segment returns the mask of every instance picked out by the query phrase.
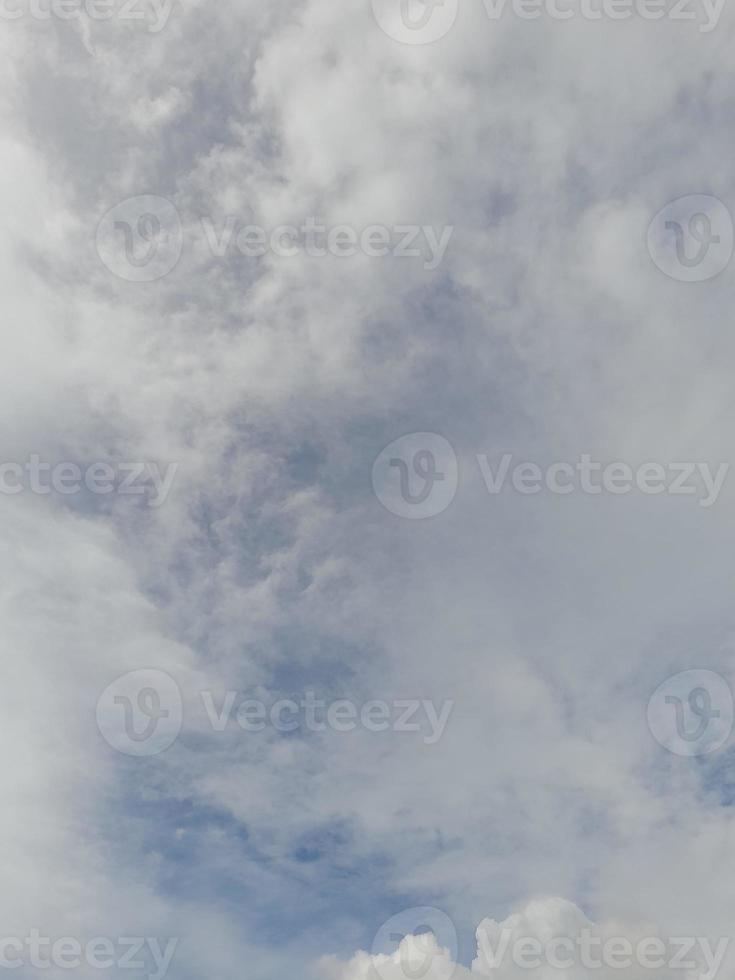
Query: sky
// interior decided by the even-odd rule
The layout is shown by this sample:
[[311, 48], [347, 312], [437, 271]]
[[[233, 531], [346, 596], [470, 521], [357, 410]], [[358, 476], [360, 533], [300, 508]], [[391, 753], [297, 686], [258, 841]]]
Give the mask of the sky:
[[[2, 0], [0, 14], [1, 211], [0, 264], [5, 326], [0, 372], [0, 618], [3, 628], [0, 966], [18, 977], [163, 977], [148, 939], [175, 946], [164, 973], [172, 980], [461, 980], [469, 973], [524, 980], [528, 967], [487, 962], [487, 937], [576, 938], [588, 927], [612, 937], [697, 937], [700, 951], [732, 933], [735, 770], [733, 707], [735, 488], [732, 461], [735, 156], [732, 7], [702, 0], [443, 0], [170, 0]], [[600, 968], [599, 977], [714, 980], [714, 972], [666, 965]], [[82, 946], [79, 953], [33, 953], [32, 933]], [[544, 980], [582, 980], [589, 968], [544, 966], [530, 972]], [[125, 938], [144, 937], [143, 965], [131, 969], [119, 952]], [[724, 980], [735, 965], [735, 942], [716, 969]]]

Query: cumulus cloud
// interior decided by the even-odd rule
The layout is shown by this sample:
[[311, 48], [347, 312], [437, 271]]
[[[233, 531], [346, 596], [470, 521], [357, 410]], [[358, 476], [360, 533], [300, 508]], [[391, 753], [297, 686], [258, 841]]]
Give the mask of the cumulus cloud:
[[484, 918], [476, 929], [476, 957], [468, 968], [452, 960], [452, 952], [432, 930], [422, 930], [399, 937], [392, 954], [359, 952], [346, 962], [333, 957], [322, 958], [318, 974], [326, 980], [404, 980], [408, 977], [427, 977], [431, 980], [468, 980], [479, 975], [516, 980], [530, 975], [548, 980], [596, 975], [607, 980], [615, 976], [649, 976], [657, 978], [715, 976], [722, 966], [728, 951], [729, 937], [721, 937], [713, 943], [706, 937], [668, 937], [659, 935], [655, 929], [612, 920], [600, 923], [592, 923], [575, 904], [560, 898], [533, 899], [519, 911], [500, 921]]

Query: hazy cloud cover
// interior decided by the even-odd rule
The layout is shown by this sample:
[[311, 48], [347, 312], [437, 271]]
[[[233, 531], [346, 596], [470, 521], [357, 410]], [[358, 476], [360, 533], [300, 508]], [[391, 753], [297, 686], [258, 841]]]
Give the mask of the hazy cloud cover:
[[[2, 149], [0, 272], [5, 310], [0, 409], [0, 510], [4, 647], [0, 937], [177, 937], [169, 978], [405, 980], [411, 951], [376, 952], [373, 939], [390, 916], [421, 906], [439, 909], [457, 928], [457, 947], [444, 953], [439, 934], [428, 980], [478, 973], [522, 980], [526, 968], [482, 966], [481, 923], [541, 938], [573, 934], [595, 922], [606, 936], [728, 937], [732, 931], [733, 766], [732, 739], [734, 482], [732, 297], [733, 129], [732, 8], [661, 1], [656, 20], [611, 4], [595, 19], [571, 2], [568, 20], [465, 0], [438, 10], [421, 3], [380, 0], [184, 0], [57, 7], [6, 0], [0, 14]], [[116, 752], [105, 726], [124, 725], [128, 709], [140, 742], [147, 718], [177, 725], [164, 751]], [[176, 708], [152, 686], [104, 690], [136, 670], [171, 678]], [[455, 21], [428, 44], [417, 26], [423, 14]], [[542, 980], [578, 980], [584, 971], [544, 967]], [[585, 491], [577, 469], [583, 456], [600, 465]], [[513, 455], [506, 482], [490, 488], [505, 454]], [[153, 476], [170, 468], [171, 482], [158, 500]], [[703, 473], [722, 476], [708, 507]], [[14, 971], [23, 980], [39, 971], [24, 959]], [[569, 493], [543, 482], [552, 466]], [[325, 706], [309, 718], [308, 691]], [[308, 223], [324, 229], [308, 248]], [[118, 961], [103, 972], [130, 976]]]

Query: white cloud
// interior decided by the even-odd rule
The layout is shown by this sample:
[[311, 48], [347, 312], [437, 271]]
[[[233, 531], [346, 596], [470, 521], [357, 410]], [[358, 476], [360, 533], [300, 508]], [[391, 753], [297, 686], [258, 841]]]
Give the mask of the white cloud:
[[489, 918], [481, 920], [476, 931], [476, 956], [469, 969], [452, 960], [450, 951], [432, 931], [411, 932], [398, 941], [392, 954], [358, 952], [347, 962], [332, 956], [320, 960], [318, 975], [326, 980], [398, 980], [420, 976], [435, 980], [470, 980], [478, 975], [510, 980], [532, 977], [553, 980], [598, 976], [603, 980], [618, 976], [647, 976], [659, 978], [715, 976], [725, 967], [730, 937], [670, 936], [653, 925], [649, 927], [611, 920], [597, 924], [591, 922], [575, 904], [562, 898], [548, 898], [531, 900], [519, 911], [500, 921]]
[[[267, 975], [281, 976], [330, 949], [348, 955], [403, 900], [439, 904], [464, 924], [520, 906], [535, 893], [567, 895], [603, 923], [615, 917], [713, 937], [727, 932], [732, 815], [721, 803], [722, 772], [665, 755], [645, 727], [645, 701], [669, 673], [701, 665], [729, 676], [732, 662], [731, 489], [706, 513], [684, 499], [489, 498], [471, 466], [477, 452], [548, 461], [573, 458], [720, 462], [731, 457], [731, 267], [709, 283], [680, 283], [661, 275], [646, 252], [647, 224], [671, 198], [712, 193], [735, 210], [730, 115], [730, 10], [710, 35], [685, 22], [490, 22], [480, 2], [464, 3], [448, 36], [426, 47], [399, 45], [377, 28], [367, 2], [179, 3], [160, 34], [133, 23], [2, 22], [4, 124], [0, 279], [6, 308], [0, 391], [1, 459], [147, 459], [180, 465], [167, 505], [148, 512], [124, 500], [1, 499], [0, 533], [7, 546], [2, 589], [6, 646], [4, 786], [18, 807], [1, 818], [8, 850], [5, 928], [124, 932], [136, 921], [172, 934], [198, 928], [194, 964], [234, 975], [246, 954]], [[120, 672], [141, 667], [170, 669], [192, 703], [201, 684], [278, 692], [307, 684], [361, 697], [454, 699], [452, 719], [437, 746], [396, 733], [211, 741], [192, 715], [177, 746], [148, 766], [124, 769], [93, 730], [96, 697]], [[354, 225], [415, 223], [456, 228], [444, 260], [435, 272], [409, 260], [214, 257], [200, 223], [232, 215], [270, 227], [315, 218]], [[401, 522], [372, 497], [369, 474], [377, 453], [406, 432], [442, 433], [460, 458], [460, 487], [451, 508], [430, 522]], [[184, 251], [176, 269], [157, 283], [132, 283], [113, 277], [94, 251], [100, 217], [128, 196], [165, 195], [181, 214]], [[178, 806], [226, 814], [248, 841], [219, 830], [221, 850], [189, 843], [171, 856]], [[365, 954], [340, 968], [352, 980], [371, 966]]]

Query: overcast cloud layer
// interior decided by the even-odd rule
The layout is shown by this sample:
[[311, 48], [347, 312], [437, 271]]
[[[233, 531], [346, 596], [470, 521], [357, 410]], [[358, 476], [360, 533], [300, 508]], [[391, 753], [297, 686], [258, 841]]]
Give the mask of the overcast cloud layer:
[[[457, 20], [430, 44], [402, 21], [399, 0], [177, 0], [171, 6], [139, 3], [133, 16], [52, 16], [8, 0], [0, 18], [2, 153], [0, 273], [6, 321], [0, 371], [0, 444], [7, 491], [0, 494], [3, 647], [0, 937], [177, 937], [170, 979], [446, 980], [471, 973], [523, 980], [529, 970], [483, 962], [480, 923], [543, 938], [577, 934], [589, 921], [608, 935], [726, 937], [733, 933], [734, 768], [727, 701], [734, 651], [735, 472], [717, 469], [733, 460], [735, 263], [728, 265], [735, 200], [734, 10], [690, 3], [683, 18], [664, 0], [654, 20], [631, 4], [628, 18], [549, 15], [529, 18], [473, 0], [422, 13]], [[115, 687], [99, 707], [100, 694], [124, 674], [161, 671], [181, 694], [180, 732], [165, 751], [117, 752], [106, 726], [123, 726], [125, 705], [150, 716], [173, 705]], [[161, 495], [148, 467], [136, 480], [144, 494], [92, 490], [33, 492], [26, 465], [33, 455], [50, 465], [151, 464], [172, 480]], [[389, 917], [422, 906], [440, 910], [458, 930], [455, 948], [438, 937], [429, 972], [405, 973], [398, 931], [391, 954], [373, 944]], [[277, 227], [302, 229], [309, 219], [328, 228], [384, 228], [392, 250], [401, 226], [415, 226], [420, 255], [310, 253]], [[577, 467], [584, 456], [603, 467], [618, 461], [632, 473], [631, 492], [585, 491]], [[296, 703], [298, 727], [238, 724], [243, 699]], [[300, 703], [306, 695], [356, 705], [355, 730], [309, 724]], [[667, 485], [647, 493], [634, 483], [642, 466], [659, 463]], [[386, 703], [388, 730], [371, 730], [359, 711], [372, 700]], [[672, 464], [692, 464], [691, 493], [671, 492]], [[684, 726], [667, 749], [656, 733], [673, 721], [678, 696]], [[263, 255], [248, 255], [240, 228], [264, 229]], [[667, 678], [696, 669], [694, 681], [648, 701]], [[699, 718], [718, 722], [713, 743], [692, 742]], [[697, 980], [700, 969], [635, 973], [639, 977]], [[577, 968], [546, 969], [541, 980], [582, 980]], [[421, 703], [410, 723], [395, 724], [405, 701]], [[17, 951], [17, 980], [40, 972]], [[735, 963], [735, 942], [718, 973], [724, 980]], [[101, 968], [82, 963], [71, 972], [96, 977]], [[505, 455], [508, 479], [493, 487]], [[103, 974], [131, 977], [118, 962]]]

